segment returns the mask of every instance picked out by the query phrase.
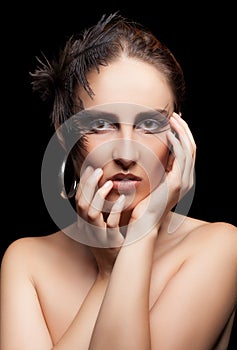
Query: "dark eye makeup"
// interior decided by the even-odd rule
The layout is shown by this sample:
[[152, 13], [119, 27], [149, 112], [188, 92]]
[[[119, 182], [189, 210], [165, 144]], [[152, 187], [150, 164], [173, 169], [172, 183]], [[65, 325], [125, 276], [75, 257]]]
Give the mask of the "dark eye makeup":
[[[120, 118], [115, 114], [101, 111], [93, 110], [83, 110], [75, 117], [74, 124], [74, 128], [76, 127], [81, 133], [85, 134], [96, 133], [98, 134], [112, 132], [119, 130], [120, 124]], [[149, 110], [136, 114], [133, 126], [134, 130], [140, 133], [150, 134], [154, 134], [164, 132], [170, 128], [169, 123], [169, 115], [167, 110], [161, 110], [163, 111], [155, 110]]]
[[136, 118], [135, 121], [136, 122], [135, 129], [142, 132], [146, 133], [150, 133], [154, 134], [158, 133], [163, 132], [169, 129], [169, 116], [167, 111], [163, 111], [163, 113], [159, 111], [156, 110], [151, 112], [139, 113]]

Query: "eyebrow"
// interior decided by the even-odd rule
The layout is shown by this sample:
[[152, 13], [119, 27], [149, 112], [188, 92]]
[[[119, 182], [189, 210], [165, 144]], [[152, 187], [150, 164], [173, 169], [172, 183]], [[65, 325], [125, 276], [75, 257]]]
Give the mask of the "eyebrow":
[[136, 122], [138, 122], [142, 120], [147, 117], [153, 118], [151, 117], [156, 117], [158, 113], [159, 114], [162, 115], [163, 118], [165, 118], [169, 119], [169, 114], [168, 110], [162, 109], [153, 109], [155, 110], [146, 111], [138, 113], [135, 117]]
[[[100, 118], [102, 119], [106, 117], [109, 120], [114, 120], [114, 119], [118, 120], [119, 118], [118, 114], [111, 112], [104, 111], [98, 110], [87, 110], [85, 109], [78, 113], [80, 114], [84, 117], [88, 116], [93, 116], [93, 114], [96, 118]], [[169, 112], [168, 110], [164, 108], [165, 109], [152, 109], [147, 111], [143, 111], [136, 114], [135, 116], [135, 120], [136, 122], [145, 118], [148, 117], [154, 116], [158, 114], [162, 114], [163, 117], [165, 117], [169, 118]]]

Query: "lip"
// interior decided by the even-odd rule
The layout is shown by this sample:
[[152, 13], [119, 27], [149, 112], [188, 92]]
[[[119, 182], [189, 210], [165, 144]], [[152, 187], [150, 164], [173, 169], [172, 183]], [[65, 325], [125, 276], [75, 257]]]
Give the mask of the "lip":
[[117, 190], [120, 193], [127, 194], [135, 191], [136, 189], [140, 184], [142, 180], [141, 178], [133, 174], [129, 173], [130, 174], [119, 173], [109, 178], [113, 183], [113, 189]]

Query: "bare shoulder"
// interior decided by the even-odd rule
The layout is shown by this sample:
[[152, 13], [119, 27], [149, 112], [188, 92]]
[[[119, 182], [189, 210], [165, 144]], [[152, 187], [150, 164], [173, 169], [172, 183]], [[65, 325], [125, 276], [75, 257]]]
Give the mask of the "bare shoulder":
[[190, 256], [196, 257], [199, 256], [204, 258], [205, 261], [205, 256], [210, 261], [211, 256], [214, 259], [222, 261], [224, 266], [224, 260], [228, 265], [231, 270], [237, 274], [237, 227], [231, 223], [223, 222], [209, 222], [188, 218], [181, 229], [181, 233], [180, 233], [183, 238], [184, 247], [187, 248], [186, 252], [190, 252], [189, 258]]
[[234, 257], [237, 258], [237, 227], [231, 223], [225, 222], [210, 222], [194, 218], [171, 212], [167, 217], [167, 219], [162, 229], [160, 240], [165, 247], [169, 249], [171, 247], [188, 247], [188, 250], [191, 254], [200, 251], [200, 247], [204, 246], [208, 248], [212, 247], [208, 252], [215, 251], [218, 245], [225, 250], [232, 252]]
[[186, 238], [187, 242], [191, 242], [195, 241], [195, 246], [197, 251], [199, 248], [199, 244], [201, 245], [205, 244], [207, 247], [212, 246], [210, 252], [213, 251], [219, 247], [223, 253], [226, 251], [232, 254], [234, 258], [237, 258], [237, 227], [232, 224], [225, 222], [204, 222], [200, 221], [200, 225], [192, 229], [189, 233]]
[[164, 230], [165, 236], [174, 237], [176, 240], [177, 236], [180, 240], [190, 242], [193, 240], [198, 241], [201, 243], [210, 241], [214, 241], [218, 244], [223, 242], [226, 246], [229, 244], [233, 244], [233, 247], [236, 248], [237, 240], [237, 227], [231, 223], [225, 222], [210, 222], [190, 217], [184, 216], [180, 214], [174, 213], [170, 213], [164, 226]]
[[[236, 239], [237, 229], [237, 227], [234, 225], [230, 223], [226, 222], [208, 222], [200, 220], [198, 220], [199, 224], [198, 226], [194, 228], [194, 229], [206, 232], [210, 232], [213, 234], [225, 234], [223, 235], [229, 234], [234, 238], [232, 239]], [[192, 219], [190, 220], [196, 220], [194, 219], [190, 218]]]
[[[169, 228], [170, 221], [167, 222], [165, 227], [157, 241], [154, 259], [154, 266], [164, 270], [168, 282], [170, 276], [174, 276], [178, 272], [180, 276], [183, 273], [190, 273], [189, 280], [195, 284], [197, 280], [196, 276], [206, 277], [207, 283], [202, 282], [208, 290], [209, 283], [212, 283], [212, 289], [215, 284], [217, 289], [219, 289], [218, 284], [222, 286], [222, 292], [229, 293], [229, 300], [232, 299], [232, 307], [237, 301], [237, 227], [232, 224], [224, 222], [208, 222], [178, 215], [175, 218], [179, 224], [178, 228], [169, 235]], [[156, 270], [154, 267], [154, 277]]]
[[196, 262], [199, 266], [199, 270], [197, 267], [197, 273], [200, 272], [204, 275], [204, 270], [208, 277], [208, 279], [210, 284], [207, 283], [209, 290], [205, 292], [207, 296], [212, 286], [216, 286], [216, 290], [218, 290], [218, 295], [214, 296], [214, 290], [212, 296], [214, 304], [216, 298], [216, 310], [218, 310], [219, 305], [222, 305], [222, 313], [220, 319], [222, 318], [226, 320], [223, 325], [223, 329], [218, 342], [216, 343], [215, 350], [227, 349], [233, 325], [237, 302], [237, 227], [229, 223], [223, 222], [214, 222], [212, 223], [204, 222], [199, 226], [195, 228], [187, 235], [186, 239], [188, 247], [191, 247], [192, 254], [190, 258], [190, 267], [195, 268]]
[[37, 265], [37, 263], [41, 263], [40, 264], [54, 261], [70, 255], [70, 254], [76, 250], [80, 250], [81, 246], [76, 242], [69, 238], [64, 234], [60, 231], [53, 233], [48, 235], [36, 237], [26, 237], [20, 238], [14, 241], [9, 245], [4, 254], [1, 265], [3, 269], [6, 264], [9, 266], [13, 265], [18, 267], [23, 266], [27, 269], [31, 269]]
[[[43, 236], [39, 237], [25, 237], [17, 239], [10, 244], [7, 248], [3, 256], [2, 263], [5, 263], [6, 260], [13, 260], [18, 259], [23, 262], [26, 261], [30, 261], [28, 260], [32, 257], [36, 258], [36, 257], [35, 253], [43, 249], [47, 246], [49, 241], [51, 240], [51, 236]], [[55, 234], [51, 235], [55, 237]]]

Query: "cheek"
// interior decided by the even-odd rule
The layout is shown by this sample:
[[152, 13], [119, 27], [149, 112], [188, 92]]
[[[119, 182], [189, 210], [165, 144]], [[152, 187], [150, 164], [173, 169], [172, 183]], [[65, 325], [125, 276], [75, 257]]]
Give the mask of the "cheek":
[[144, 156], [143, 168], [146, 169], [146, 175], [150, 184], [150, 189], [152, 190], [156, 187], [157, 187], [161, 180], [166, 170], [166, 168], [169, 156], [169, 149], [166, 145], [162, 144], [158, 144], [160, 145], [156, 147], [150, 147], [150, 155], [152, 156], [145, 155]]
[[[133, 152], [135, 151], [128, 152], [131, 157], [136, 153], [138, 154], [138, 159], [136, 159], [136, 162], [139, 167], [143, 169], [152, 184], [157, 183], [158, 175], [162, 176], [166, 167], [167, 162], [169, 154], [169, 150], [166, 144], [160, 140], [153, 139], [148, 142], [141, 142], [141, 140], [137, 141], [132, 141], [130, 147], [137, 152]], [[83, 163], [83, 167], [90, 165], [95, 168], [99, 167], [104, 168], [113, 158], [114, 151], [116, 153], [115, 149], [118, 150], [123, 148], [123, 144], [121, 141], [117, 141], [113, 139], [108, 139], [108, 135], [104, 136], [98, 138], [98, 136], [90, 135], [85, 143], [85, 150], [83, 153], [84, 162]], [[118, 154], [122, 157], [123, 157], [123, 154]]]
[[165, 169], [166, 169], [166, 167], [169, 157], [170, 151], [168, 146], [167, 148], [167, 146], [163, 144], [159, 149], [159, 151], [157, 153], [157, 157], [160, 161], [160, 162]]
[[111, 141], [110, 143], [108, 139], [104, 139], [102, 136], [98, 141], [98, 137], [93, 137], [93, 135], [90, 135], [84, 143], [83, 160], [82, 168], [84, 168], [88, 166], [89, 165], [93, 167], [94, 168], [101, 168], [105, 167], [106, 164], [111, 161], [112, 157], [112, 152]]

